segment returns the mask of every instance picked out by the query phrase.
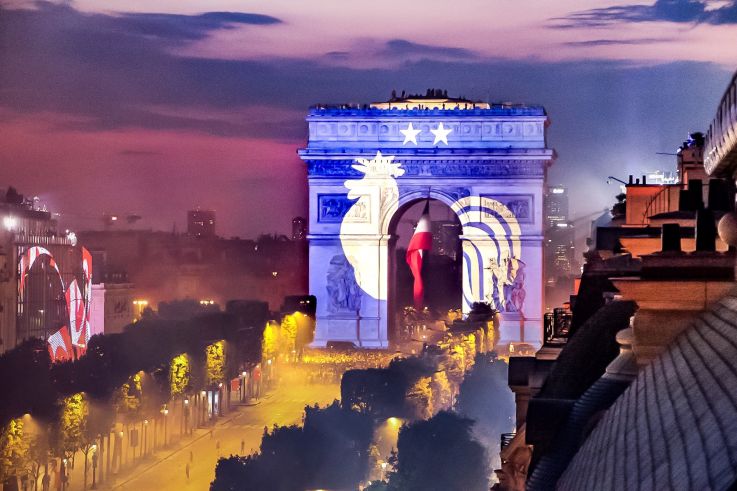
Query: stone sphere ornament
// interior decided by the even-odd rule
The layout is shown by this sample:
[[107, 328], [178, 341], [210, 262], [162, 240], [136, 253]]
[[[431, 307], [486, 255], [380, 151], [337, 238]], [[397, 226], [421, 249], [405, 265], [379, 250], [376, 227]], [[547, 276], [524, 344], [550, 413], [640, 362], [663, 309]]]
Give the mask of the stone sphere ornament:
[[737, 247], [737, 213], [733, 212], [729, 212], [721, 218], [718, 224], [718, 233], [720, 238], [727, 244], [733, 247]]

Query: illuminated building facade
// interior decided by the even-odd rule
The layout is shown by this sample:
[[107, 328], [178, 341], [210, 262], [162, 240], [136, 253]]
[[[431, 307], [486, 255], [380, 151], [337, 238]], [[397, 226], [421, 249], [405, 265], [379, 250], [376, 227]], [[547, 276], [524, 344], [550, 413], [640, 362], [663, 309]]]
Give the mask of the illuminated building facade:
[[567, 277], [575, 273], [575, 235], [573, 225], [569, 219], [569, 201], [567, 188], [560, 186], [551, 186], [547, 188], [545, 199], [545, 217], [547, 224], [545, 234], [546, 238], [545, 259], [547, 286], [554, 286], [560, 277]]
[[429, 197], [447, 205], [460, 220], [463, 267], [462, 291], [458, 291], [459, 305], [468, 313], [473, 302], [486, 301], [502, 312], [501, 342], [540, 342], [542, 327], [543, 285], [542, 271], [544, 218], [543, 201], [546, 170], [555, 155], [546, 145], [547, 114], [541, 106], [496, 105], [449, 98], [440, 90], [426, 96], [393, 97], [390, 101], [363, 106], [324, 106], [311, 108], [308, 116], [309, 142], [299, 153], [308, 168], [309, 198], [309, 291], [317, 297], [317, 327], [314, 344], [323, 346], [329, 341], [348, 341], [362, 347], [387, 347], [393, 328], [391, 318], [398, 307], [394, 302], [396, 259], [393, 252], [397, 219], [410, 205]]
[[37, 338], [48, 340], [52, 359], [69, 357], [83, 352], [94, 328], [90, 323], [90, 313], [92, 258], [87, 249], [76, 245], [77, 240], [73, 233], [57, 233], [56, 222], [48, 211], [39, 208], [34, 201], [23, 197], [12, 188], [0, 192], [0, 303], [0, 352], [14, 348], [19, 343], [26, 339]]
[[545, 218], [547, 222], [547, 226], [550, 228], [556, 227], [557, 224], [568, 222], [569, 208], [569, 204], [567, 188], [560, 186], [552, 186], [547, 188], [545, 199]]

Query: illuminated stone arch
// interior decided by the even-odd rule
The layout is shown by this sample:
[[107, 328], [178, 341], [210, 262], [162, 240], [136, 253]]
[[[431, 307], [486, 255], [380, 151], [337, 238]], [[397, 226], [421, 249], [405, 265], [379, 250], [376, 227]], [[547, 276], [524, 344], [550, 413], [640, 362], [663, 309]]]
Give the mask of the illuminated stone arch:
[[[409, 203], [429, 197], [449, 206], [457, 215], [463, 228], [460, 236], [463, 252], [463, 308], [466, 313], [474, 301], [489, 301], [502, 311], [501, 341], [539, 343], [542, 332], [543, 296], [542, 267], [542, 200], [547, 166], [552, 162], [554, 152], [546, 147], [544, 131], [547, 120], [543, 108], [502, 107], [441, 109], [325, 108], [312, 109], [308, 117], [310, 136], [308, 147], [299, 151], [308, 168], [310, 215], [310, 293], [318, 298], [316, 346], [332, 341], [349, 341], [364, 347], [387, 347], [390, 311], [389, 264], [392, 219]], [[409, 146], [403, 135], [410, 123], [421, 132]], [[442, 122], [448, 141], [432, 138]]]
[[414, 189], [401, 194], [398, 198], [396, 208], [390, 207], [381, 215], [381, 233], [385, 235], [390, 234], [390, 229], [392, 222], [398, 211], [401, 211], [409, 205], [428, 198], [439, 201], [451, 209], [453, 204], [456, 200], [453, 196], [441, 189], [432, 189], [426, 190]]

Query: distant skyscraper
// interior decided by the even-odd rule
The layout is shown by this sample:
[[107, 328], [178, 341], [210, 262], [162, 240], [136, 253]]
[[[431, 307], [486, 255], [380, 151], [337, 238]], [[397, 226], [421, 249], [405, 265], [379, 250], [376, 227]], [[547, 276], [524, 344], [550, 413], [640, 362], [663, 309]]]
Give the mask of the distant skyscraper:
[[545, 254], [548, 283], [555, 282], [555, 278], [572, 274], [575, 264], [574, 229], [569, 220], [569, 209], [567, 189], [562, 186], [552, 186], [547, 189], [545, 200], [545, 220], [547, 225], [546, 236], [546, 249]]
[[188, 210], [187, 230], [187, 234], [195, 237], [210, 238], [215, 237], [216, 224], [215, 211], [211, 210], [198, 210]]
[[547, 188], [547, 192], [545, 198], [545, 218], [548, 227], [552, 228], [558, 224], [567, 222], [569, 210], [567, 189], [562, 186], [552, 186]]
[[301, 217], [295, 217], [292, 221], [292, 240], [305, 240], [307, 233], [307, 223], [305, 218]]

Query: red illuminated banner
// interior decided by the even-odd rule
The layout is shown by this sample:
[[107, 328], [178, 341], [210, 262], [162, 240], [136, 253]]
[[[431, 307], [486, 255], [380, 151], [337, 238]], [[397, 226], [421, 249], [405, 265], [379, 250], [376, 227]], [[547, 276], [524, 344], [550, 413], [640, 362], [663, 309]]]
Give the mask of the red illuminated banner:
[[92, 285], [92, 256], [86, 248], [82, 247], [82, 267], [84, 283], [84, 294], [80, 289], [76, 279], [72, 280], [68, 286], [65, 285], [57, 264], [51, 252], [41, 246], [34, 246], [27, 249], [20, 259], [19, 264], [19, 295], [24, 295], [26, 287], [26, 278], [37, 259], [42, 256], [48, 256], [50, 265], [58, 276], [65, 296], [68, 318], [68, 323], [53, 334], [47, 339], [49, 351], [52, 361], [60, 361], [73, 359], [82, 355], [86, 349], [91, 334], [90, 323], [90, 308]]

